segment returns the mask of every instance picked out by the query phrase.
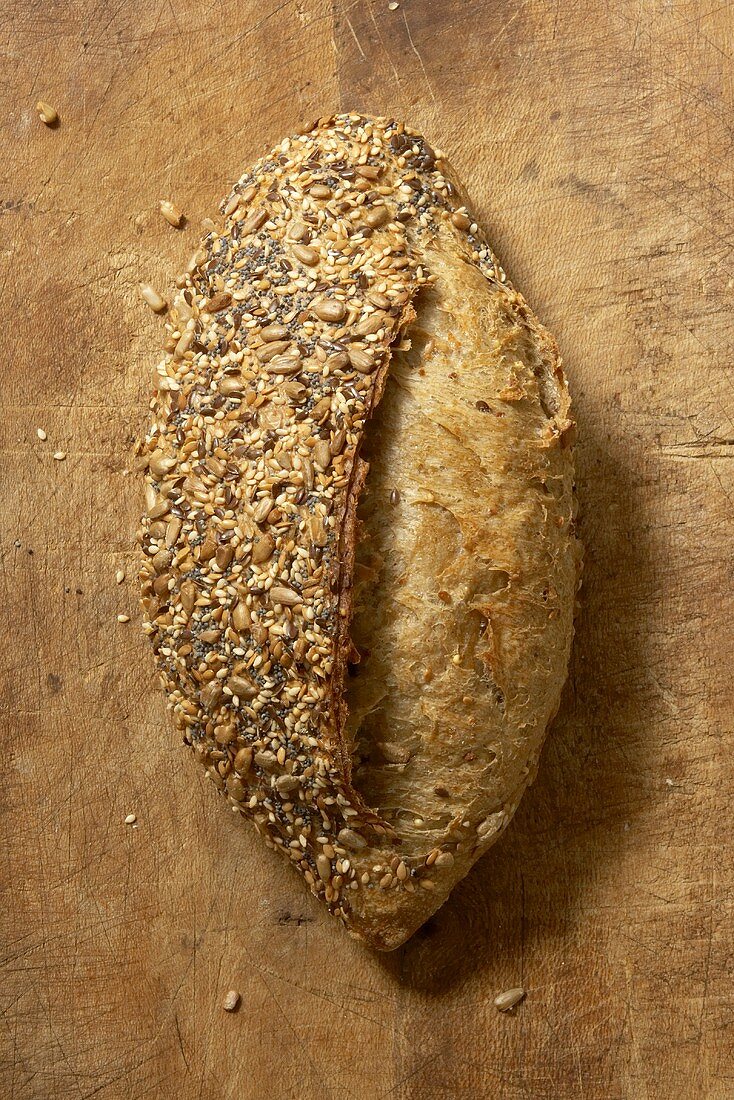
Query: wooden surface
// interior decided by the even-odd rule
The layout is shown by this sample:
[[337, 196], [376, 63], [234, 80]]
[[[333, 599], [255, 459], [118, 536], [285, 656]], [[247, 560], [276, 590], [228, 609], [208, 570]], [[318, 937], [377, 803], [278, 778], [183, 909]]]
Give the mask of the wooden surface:
[[[2, 13], [0, 250], [2, 298], [3, 847], [3, 956], [0, 1096], [14, 1098], [325, 1100], [336, 1098], [715, 1098], [734, 1097], [732, 766], [734, 371], [732, 366], [734, 3], [687, 0], [418, 2], [270, 0], [224, 4], [9, 0]], [[425, 930], [395, 956], [376, 957], [348, 939], [305, 894], [302, 882], [225, 810], [171, 732], [138, 623], [134, 536], [142, 496], [130, 449], [142, 423], [161, 325], [137, 298], [140, 278], [167, 289], [229, 184], [262, 149], [318, 114], [350, 107], [403, 116], [452, 154], [506, 267], [562, 344], [579, 419], [578, 484], [587, 567], [570, 683], [535, 783], [508, 833]], [[492, 997], [519, 983], [529, 992], [514, 1014], [498, 1015]], [[177, 233], [156, 212], [161, 196], [180, 203], [190, 222]], [[49, 131], [33, 112], [39, 96], [57, 106], [62, 123]], [[229, 987], [242, 993], [241, 1011], [227, 1016], [219, 1006]]]

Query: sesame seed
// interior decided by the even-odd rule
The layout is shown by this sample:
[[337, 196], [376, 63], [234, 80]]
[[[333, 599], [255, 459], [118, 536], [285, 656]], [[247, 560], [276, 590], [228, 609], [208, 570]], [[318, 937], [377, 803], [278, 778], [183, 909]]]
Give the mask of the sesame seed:
[[39, 440], [43, 441], [47, 441], [47, 434], [44, 429], [40, 428], [36, 428], [36, 433]]
[[121, 569], [116, 572], [115, 577], [116, 582], [119, 586], [125, 579], [125, 572]]
[[126, 614], [121, 613], [117, 615], [117, 621], [124, 624], [130, 622], [130, 617]]
[[124, 822], [127, 826], [136, 823], [137, 819], [136, 814], [130, 813], [125, 817]]
[[66, 452], [62, 451], [58, 451], [53, 454], [53, 459], [57, 461], [64, 461], [66, 458]]

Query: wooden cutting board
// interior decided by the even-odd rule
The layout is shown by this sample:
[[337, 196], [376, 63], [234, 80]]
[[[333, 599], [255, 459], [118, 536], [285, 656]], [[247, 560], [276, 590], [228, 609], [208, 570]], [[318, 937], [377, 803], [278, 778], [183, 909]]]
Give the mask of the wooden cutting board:
[[[14, 1098], [325, 1100], [332, 1098], [717, 1098], [734, 1097], [732, 762], [734, 376], [731, 314], [734, 282], [734, 4], [711, 0], [524, 2], [236, 0], [228, 4], [8, 0], [2, 20], [0, 250], [2, 269], [2, 572], [4, 617], [2, 1097]], [[162, 325], [138, 299], [140, 279], [167, 291], [232, 180], [265, 148], [317, 115], [350, 108], [404, 117], [450, 153], [508, 270], [561, 343], [579, 419], [578, 480], [586, 569], [570, 682], [535, 782], [510, 830], [423, 932], [392, 956], [376, 957], [350, 940], [308, 897], [302, 883], [225, 810], [170, 729], [139, 625], [134, 540], [142, 493], [130, 450], [143, 422]], [[492, 998], [518, 984], [528, 995], [513, 1014], [498, 1014]], [[188, 224], [175, 231], [156, 212], [163, 196], [181, 205]], [[57, 107], [61, 125], [48, 130], [33, 111], [39, 97]], [[229, 988], [243, 996], [240, 1011], [228, 1016], [220, 1006]]]

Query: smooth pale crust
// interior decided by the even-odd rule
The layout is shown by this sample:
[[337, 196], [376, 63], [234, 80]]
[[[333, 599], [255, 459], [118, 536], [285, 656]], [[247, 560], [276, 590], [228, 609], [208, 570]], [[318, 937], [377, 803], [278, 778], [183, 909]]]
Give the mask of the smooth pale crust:
[[[557, 708], [570, 648], [580, 552], [573, 531], [571, 425], [568, 397], [555, 345], [505, 278], [462, 202], [442, 156], [400, 124], [350, 115], [322, 121], [309, 133], [284, 143], [242, 178], [226, 207], [225, 228], [209, 236], [191, 268], [170, 327], [169, 352], [158, 368], [153, 423], [146, 439], [148, 512], [143, 522], [143, 600], [146, 622], [176, 723], [234, 809], [250, 817], [269, 843], [283, 851], [349, 929], [380, 949], [396, 948], [433, 912], [507, 823], [533, 773], [548, 722]], [[303, 220], [316, 258], [293, 247], [290, 227]], [[265, 327], [280, 324], [281, 359], [268, 360]], [[324, 298], [343, 303], [344, 317], [321, 316]], [[375, 369], [354, 370], [347, 354], [358, 364], [369, 353]], [[269, 496], [274, 507], [264, 520], [259, 509]]]
[[507, 825], [534, 773], [547, 726], [557, 709], [571, 642], [580, 550], [573, 533], [572, 459], [567, 445], [569, 403], [555, 346], [515, 291], [494, 289], [475, 267], [467, 265], [458, 235], [445, 228], [427, 248], [425, 259], [437, 282], [416, 301], [417, 320], [408, 333], [414, 348], [394, 355], [386, 394], [368, 430], [365, 448], [372, 467], [359, 511], [363, 522], [357, 553], [354, 642], [363, 655], [349, 686], [350, 729], [365, 760], [354, 769], [354, 784], [400, 833], [402, 858], [419, 859], [432, 850], [443, 853], [432, 891], [405, 908], [398, 895], [372, 893], [361, 912], [373, 938], [389, 946], [401, 941], [433, 911]]

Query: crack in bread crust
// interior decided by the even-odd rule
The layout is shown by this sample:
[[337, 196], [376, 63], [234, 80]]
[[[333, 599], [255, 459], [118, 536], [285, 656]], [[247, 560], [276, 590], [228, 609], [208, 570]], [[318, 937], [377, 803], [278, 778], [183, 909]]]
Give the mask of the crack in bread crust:
[[[396, 947], [433, 911], [498, 830], [475, 807], [466, 818], [466, 836], [402, 858], [400, 835], [353, 788], [343, 680], [349, 654], [356, 504], [367, 470], [360, 453], [364, 429], [386, 386], [392, 347], [413, 318], [416, 293], [437, 279], [430, 262], [431, 241], [446, 243], [498, 298], [519, 315], [525, 304], [511, 288], [452, 182], [443, 156], [400, 122], [342, 114], [319, 122], [307, 133], [285, 140], [243, 176], [222, 208], [224, 226], [208, 234], [182, 277], [167, 327], [166, 354], [156, 368], [152, 420], [142, 449], [147, 466], [141, 576], [145, 622], [175, 722], [227, 802], [300, 869], [310, 887], [350, 929], [380, 948]], [[567, 394], [553, 344], [527, 311], [523, 321], [530, 343], [552, 366], [560, 400], [544, 445], [561, 448], [570, 428]], [[562, 647], [568, 650], [577, 558], [569, 512], [561, 567], [565, 574]], [[569, 511], [571, 460], [567, 447], [559, 468], [567, 491], [555, 511]], [[512, 813], [507, 804], [499, 828]]]

